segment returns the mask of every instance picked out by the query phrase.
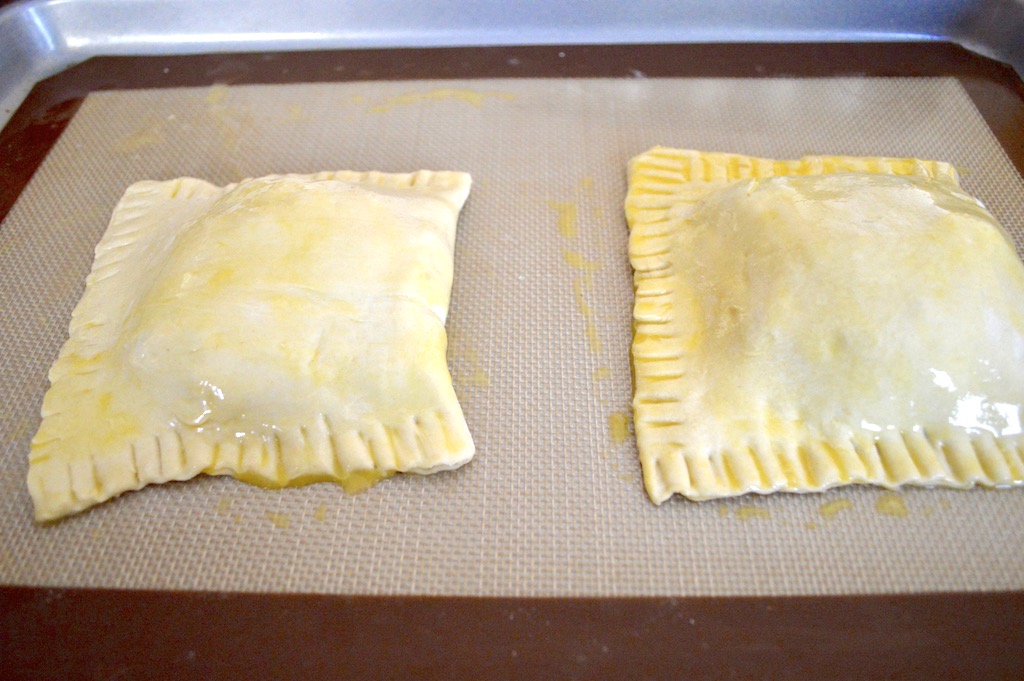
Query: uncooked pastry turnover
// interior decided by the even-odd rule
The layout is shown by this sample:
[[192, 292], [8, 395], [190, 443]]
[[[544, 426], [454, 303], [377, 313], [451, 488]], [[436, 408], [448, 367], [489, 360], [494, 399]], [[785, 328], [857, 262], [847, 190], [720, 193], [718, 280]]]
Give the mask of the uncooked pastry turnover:
[[698, 500], [757, 492], [808, 492], [851, 483], [965, 487], [1020, 485], [1024, 480], [1022, 416], [1024, 401], [1024, 270], [1005, 232], [984, 208], [960, 189], [955, 169], [945, 163], [903, 159], [814, 156], [791, 162], [657, 147], [631, 161], [626, 209], [630, 230], [629, 253], [635, 273], [635, 425], [647, 492], [657, 504], [677, 493]]
[[471, 187], [469, 175], [453, 172], [402, 174], [332, 172], [257, 178], [222, 188], [194, 179], [133, 184], [116, 207], [70, 325], [70, 336], [49, 374], [51, 385], [42, 405], [43, 420], [32, 443], [28, 481], [38, 521], [59, 518], [147, 484], [192, 478], [200, 473], [232, 475], [244, 481], [273, 487], [333, 479], [354, 490], [396, 472], [429, 473], [461, 466], [473, 456], [474, 447], [447, 370], [445, 324], [453, 276], [453, 251], [458, 215]]

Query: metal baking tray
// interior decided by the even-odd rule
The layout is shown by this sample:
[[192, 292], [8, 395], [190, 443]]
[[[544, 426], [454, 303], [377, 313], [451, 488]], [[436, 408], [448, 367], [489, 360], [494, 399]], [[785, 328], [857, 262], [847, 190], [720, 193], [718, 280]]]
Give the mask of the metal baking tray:
[[511, 45], [643, 44], [663, 43], [948, 41], [1009, 65], [1024, 75], [1024, 6], [1013, 0], [922, 0], [918, 2], [863, 1], [852, 4], [842, 0], [773, 2], [726, 0], [720, 2], [644, 0], [627, 4], [593, 1], [554, 3], [537, 0], [510, 3], [461, 0], [443, 3], [410, 3], [397, 0], [352, 0], [342, 3], [313, 0], [259, 2], [254, 8], [243, 3], [194, 0], [30, 0], [0, 5], [0, 120], [3, 124], [36, 82], [92, 57], [373, 48]]
[[[827, 78], [855, 91], [858, 81], [895, 77], [888, 96], [899, 101], [901, 77], [927, 81], [929, 97], [960, 96], [981, 115], [976, 124], [991, 131], [990, 149], [1001, 150], [1018, 180], [1024, 164], [1024, 5], [1010, 1], [892, 3], [663, 3], [476, 3], [463, 0], [440, 7], [393, 2], [274, 2], [250, 8], [230, 3], [74, 1], [0, 4], [0, 120], [9, 124], [0, 135], [0, 218], [7, 214], [44, 160], [53, 168], [101, 149], [58, 147], [59, 141], [89, 139], [72, 125], [105, 112], [128, 119], [175, 87], [200, 104], [226, 96], [220, 85], [346, 83], [345, 89], [323, 89], [323, 99], [382, 97], [385, 104], [402, 98], [404, 83], [430, 80], [439, 89], [475, 80], [501, 96], [502, 79], [546, 79], [540, 86], [598, 106], [602, 91], [644, 97], [644, 79], [711, 78], [724, 89], [812, 82], [831, 98]], [[937, 592], [776, 595], [691, 595], [700, 589], [632, 596], [611, 586], [573, 591], [573, 564], [553, 564], [536, 584], [560, 587], [479, 597], [396, 587], [377, 593], [266, 593], [258, 586], [209, 592], [178, 581], [165, 588], [84, 588], [72, 582], [0, 585], [0, 677], [45, 677], [76, 670], [85, 676], [147, 677], [159, 670], [210, 677], [329, 677], [343, 667], [353, 678], [490, 676], [500, 678], [709, 677], [930, 677], [950, 673], [979, 678], [1011, 677], [1024, 666], [1024, 634], [1018, 625], [1024, 602], [1011, 569], [1002, 565], [1009, 591], [972, 591], [970, 584]], [[612, 215], [621, 188], [614, 172], [564, 185], [506, 177], [519, 199], [553, 211], [529, 191], [552, 186], [551, 206], [570, 197], [595, 214]], [[515, 544], [525, 532], [515, 515], [481, 545], [505, 553], [514, 577]], [[620, 303], [629, 296], [628, 269], [610, 253], [594, 251], [587, 258], [609, 257], [610, 298]], [[761, 506], [723, 505], [739, 534], [755, 535]], [[587, 556], [582, 572], [633, 577], [646, 549], [637, 545], [637, 560], [626, 566], [601, 567], [602, 555]], [[86, 524], [100, 557], [118, 536], [97, 524]], [[128, 155], [166, 132], [155, 123], [143, 137], [124, 137]], [[278, 101], [280, 119], [305, 116], [320, 99], [299, 107]], [[209, 521], [230, 522], [239, 505], [207, 507]], [[593, 435], [566, 425], [566, 440], [586, 449]], [[244, 90], [248, 111], [266, 117], [258, 90]], [[559, 376], [550, 356], [538, 354], [536, 376]], [[178, 536], [161, 549], [186, 556], [189, 538]], [[821, 585], [812, 553], [807, 553], [808, 585]], [[123, 111], [119, 91], [147, 88]], [[461, 257], [484, 258], [470, 239], [461, 242]], [[532, 96], [529, 83], [508, 89], [522, 102]], [[922, 526], [940, 507], [917, 505]], [[0, 360], [7, 362], [14, 346], [0, 338]], [[65, 642], [59, 655], [45, 654], [55, 636]], [[480, 218], [488, 185], [470, 208]], [[209, 166], [229, 176], [233, 167], [224, 159]], [[708, 510], [700, 522], [708, 528], [722, 523]], [[415, 560], [392, 574], [415, 577]], [[754, 567], [733, 565], [738, 584]], [[982, 170], [965, 181], [989, 187]], [[483, 365], [498, 351], [492, 348], [472, 360]], [[12, 558], [0, 544], [0, 574]], [[626, 350], [625, 333], [605, 342]], [[478, 367], [465, 364], [453, 371], [469, 377]], [[1010, 215], [1015, 204], [998, 204], [993, 209]], [[82, 574], [96, 572], [84, 554]], [[519, 153], [508, 137], [501, 148]], [[79, 237], [77, 258], [89, 248]], [[951, 573], [939, 583], [957, 584]]]

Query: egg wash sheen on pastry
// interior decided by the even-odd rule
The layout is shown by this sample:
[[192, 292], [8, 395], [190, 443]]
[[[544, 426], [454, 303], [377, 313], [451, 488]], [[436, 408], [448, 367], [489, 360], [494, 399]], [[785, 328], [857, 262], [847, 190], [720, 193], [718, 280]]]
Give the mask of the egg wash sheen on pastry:
[[648, 492], [657, 503], [676, 493], [698, 500], [751, 492], [814, 491], [842, 484], [1004, 486], [1023, 482], [1021, 412], [1024, 399], [1024, 270], [1007, 236], [983, 206], [960, 190], [949, 164], [901, 159], [814, 157], [789, 162], [658, 148], [633, 161], [628, 208], [636, 288], [634, 355], [637, 383], [634, 403], [639, 444]]
[[73, 314], [70, 337], [50, 372], [51, 387], [43, 402], [43, 420], [31, 447], [29, 485], [40, 521], [60, 517], [148, 483], [187, 479], [200, 473], [227, 474], [252, 483], [276, 487], [331, 479], [354, 491], [395, 472], [427, 473], [457, 467], [470, 459], [474, 448], [445, 365], [445, 323], [451, 290], [456, 221], [471, 186], [466, 174], [422, 172], [404, 175], [341, 172], [302, 176], [271, 176], [220, 188], [195, 179], [139, 183], [127, 189], [99, 246], [83, 297]]

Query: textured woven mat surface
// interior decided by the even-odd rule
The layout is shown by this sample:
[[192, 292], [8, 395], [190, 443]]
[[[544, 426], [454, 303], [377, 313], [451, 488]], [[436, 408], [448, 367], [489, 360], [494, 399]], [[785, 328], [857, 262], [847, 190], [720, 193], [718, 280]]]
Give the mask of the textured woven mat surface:
[[[225, 87], [100, 93], [89, 96], [0, 229], [0, 582], [14, 584], [384, 594], [515, 595], [773, 595], [1024, 588], [1024, 491], [840, 489], [819, 495], [785, 495], [653, 506], [643, 490], [629, 420], [631, 389], [629, 353], [632, 288], [622, 207], [627, 159], [656, 144], [787, 158], [813, 153], [930, 157], [950, 161], [961, 169], [964, 183], [1024, 244], [1024, 184], [960, 86], [952, 79], [851, 79], [488, 80]], [[35, 525], [25, 482], [28, 442], [36, 428], [48, 368], [63, 342], [98, 240], [123, 189], [136, 180], [195, 176], [220, 184], [260, 174], [344, 169], [404, 172], [422, 168], [470, 171], [476, 183], [460, 222], [449, 332], [449, 363], [478, 451], [475, 461], [457, 472], [393, 478], [357, 497], [331, 484], [269, 492], [222, 477], [148, 487], [48, 528]]]

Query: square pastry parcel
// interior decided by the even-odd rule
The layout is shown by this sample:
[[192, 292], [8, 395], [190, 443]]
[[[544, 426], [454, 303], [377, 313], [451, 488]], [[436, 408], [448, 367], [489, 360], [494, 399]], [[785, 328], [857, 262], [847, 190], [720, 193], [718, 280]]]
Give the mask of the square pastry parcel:
[[136, 183], [125, 192], [99, 245], [83, 296], [73, 313], [69, 338], [49, 373], [51, 386], [42, 403], [42, 421], [31, 447], [28, 483], [38, 521], [59, 518], [150, 483], [187, 479], [202, 473], [231, 475], [244, 481], [274, 487], [332, 479], [355, 491], [395, 472], [429, 473], [460, 466], [473, 456], [473, 444], [447, 369], [445, 325], [453, 276], [453, 256], [457, 219], [471, 187], [468, 174], [424, 171], [412, 174], [338, 172], [258, 178], [221, 188], [196, 179]]
[[962, 191], [954, 168], [946, 163], [907, 159], [818, 156], [786, 161], [656, 147], [631, 161], [626, 209], [636, 297], [634, 311], [635, 424], [646, 489], [656, 504], [678, 494], [696, 500], [773, 491], [810, 492], [847, 484], [950, 486], [1012, 486], [1024, 482], [1022, 411], [1024, 403], [1024, 269], [1006, 233], [980, 203]]

